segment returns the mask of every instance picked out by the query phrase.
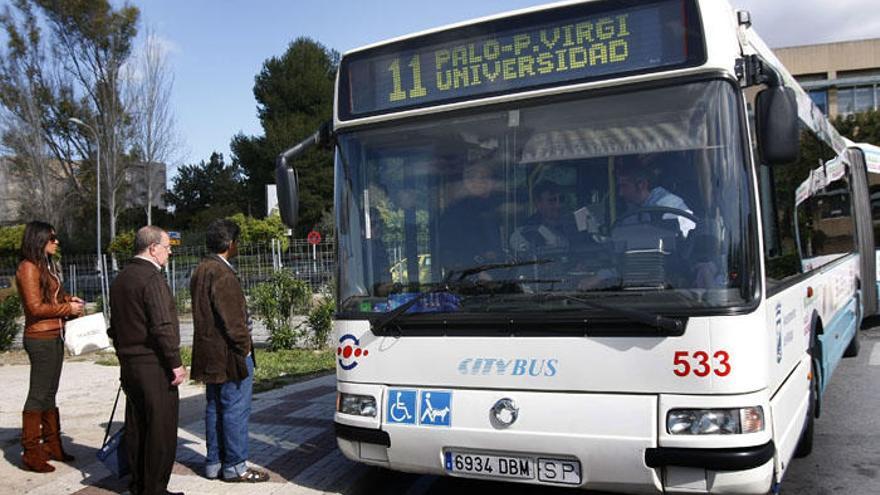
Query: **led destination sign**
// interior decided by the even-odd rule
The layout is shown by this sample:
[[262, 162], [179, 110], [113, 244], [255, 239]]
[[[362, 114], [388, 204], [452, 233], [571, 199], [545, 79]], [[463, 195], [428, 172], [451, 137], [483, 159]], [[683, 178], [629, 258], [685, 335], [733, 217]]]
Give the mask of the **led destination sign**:
[[662, 0], [648, 3], [616, 2], [610, 10], [607, 2], [583, 4], [496, 21], [488, 25], [470, 26], [359, 52], [343, 58], [341, 69], [339, 112], [343, 120], [408, 108], [631, 73], [662, 69], [699, 63], [703, 50], [698, 34], [696, 10], [691, 0]]

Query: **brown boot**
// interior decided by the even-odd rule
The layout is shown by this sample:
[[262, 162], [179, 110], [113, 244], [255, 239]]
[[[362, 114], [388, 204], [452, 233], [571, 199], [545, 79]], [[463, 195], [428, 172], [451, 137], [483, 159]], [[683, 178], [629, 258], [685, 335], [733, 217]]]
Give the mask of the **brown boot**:
[[48, 456], [40, 444], [41, 411], [23, 411], [23, 421], [21, 443], [24, 450], [22, 456], [23, 465], [27, 469], [42, 473], [51, 472], [56, 469], [47, 463]]
[[75, 457], [64, 452], [61, 441], [60, 428], [60, 420], [58, 407], [49, 410], [43, 411], [41, 416], [42, 430], [43, 448], [51, 460], [70, 462], [74, 461]]

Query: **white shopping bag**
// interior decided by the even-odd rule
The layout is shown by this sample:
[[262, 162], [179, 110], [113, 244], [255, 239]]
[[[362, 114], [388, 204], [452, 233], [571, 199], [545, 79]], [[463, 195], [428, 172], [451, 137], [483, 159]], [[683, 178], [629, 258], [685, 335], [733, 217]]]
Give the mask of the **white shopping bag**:
[[68, 321], [65, 326], [64, 339], [65, 345], [71, 355], [75, 356], [108, 348], [111, 344], [107, 332], [107, 327], [106, 322], [102, 313], [97, 313]]

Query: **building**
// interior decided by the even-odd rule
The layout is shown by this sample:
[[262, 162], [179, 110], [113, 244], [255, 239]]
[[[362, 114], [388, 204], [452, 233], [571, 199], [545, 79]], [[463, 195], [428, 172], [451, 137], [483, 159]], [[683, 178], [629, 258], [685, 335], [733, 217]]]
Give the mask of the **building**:
[[774, 49], [775, 54], [798, 81], [809, 93], [818, 107], [830, 117], [880, 109], [880, 38], [871, 39], [779, 48]]
[[[167, 169], [165, 163], [150, 163], [148, 167], [146, 163], [140, 163], [127, 169], [125, 173], [125, 179], [128, 186], [125, 191], [123, 202], [123, 209], [145, 207], [147, 203], [148, 190], [152, 199], [151, 203], [152, 207], [162, 210], [166, 209], [165, 201]], [[146, 182], [149, 176], [150, 183]]]
[[12, 164], [10, 160], [0, 157], [0, 226], [8, 225], [18, 223], [20, 207], [21, 206], [19, 190], [19, 185], [12, 172]]
[[[141, 163], [127, 169], [125, 173], [125, 180], [127, 185], [120, 197], [122, 209], [137, 208], [142, 208], [146, 205], [148, 188], [146, 179], [148, 170], [151, 177], [150, 190], [154, 207], [162, 210], [166, 209], [164, 197], [167, 190], [166, 183], [166, 165], [162, 163], [152, 163], [148, 168]], [[31, 186], [23, 179], [12, 171], [12, 161], [5, 157], [0, 157], [0, 225], [9, 225], [21, 223], [28, 220], [23, 203], [28, 196]], [[59, 165], [55, 170], [47, 184], [52, 190], [51, 197], [64, 198], [69, 186]], [[107, 190], [103, 188], [102, 193], [107, 194]], [[105, 182], [102, 186], [106, 188]]]
[[[63, 198], [68, 185], [63, 178], [63, 172], [56, 162], [50, 162], [49, 166], [44, 169], [44, 175], [33, 177], [28, 180], [15, 173], [13, 160], [7, 157], [0, 156], [0, 226], [19, 224], [32, 219], [27, 217], [41, 210], [40, 201], [48, 197], [56, 198]], [[48, 195], [42, 195], [43, 189], [49, 189]]]

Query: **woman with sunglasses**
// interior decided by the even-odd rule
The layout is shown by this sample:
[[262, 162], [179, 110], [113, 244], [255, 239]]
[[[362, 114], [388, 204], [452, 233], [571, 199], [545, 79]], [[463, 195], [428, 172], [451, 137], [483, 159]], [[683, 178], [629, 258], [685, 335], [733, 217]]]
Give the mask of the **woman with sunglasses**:
[[61, 446], [59, 412], [54, 399], [58, 389], [63, 359], [63, 349], [62, 332], [65, 319], [82, 315], [84, 310], [84, 301], [66, 294], [63, 289], [58, 268], [53, 258], [60, 244], [53, 228], [49, 223], [34, 221], [26, 225], [21, 247], [21, 259], [16, 274], [16, 280], [25, 315], [25, 331], [23, 341], [31, 366], [29, 390], [23, 411], [23, 422], [21, 442], [23, 449], [23, 463], [26, 469], [38, 472], [52, 472], [55, 468], [47, 460], [73, 461], [73, 456], [66, 454]]

